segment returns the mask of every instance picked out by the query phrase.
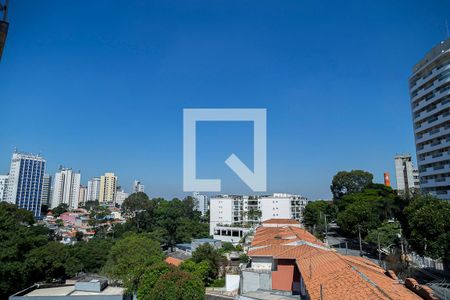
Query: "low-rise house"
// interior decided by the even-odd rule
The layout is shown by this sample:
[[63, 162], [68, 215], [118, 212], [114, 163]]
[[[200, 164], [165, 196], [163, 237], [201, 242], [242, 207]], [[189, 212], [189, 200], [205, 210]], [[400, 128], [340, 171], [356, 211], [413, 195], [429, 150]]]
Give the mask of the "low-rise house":
[[[240, 299], [267, 299], [268, 293], [278, 295], [279, 299], [290, 298], [294, 296], [301, 299], [422, 299], [389, 273], [368, 259], [340, 254], [333, 250], [297, 224], [289, 224], [290, 222], [270, 220], [257, 228], [248, 255], [251, 259], [251, 263], [241, 272]], [[282, 222], [289, 223], [278, 226]]]

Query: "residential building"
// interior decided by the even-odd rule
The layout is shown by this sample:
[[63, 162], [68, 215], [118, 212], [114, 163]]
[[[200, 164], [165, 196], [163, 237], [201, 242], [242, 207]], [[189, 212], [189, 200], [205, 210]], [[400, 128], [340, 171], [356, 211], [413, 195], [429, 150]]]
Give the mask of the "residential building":
[[125, 288], [117, 286], [109, 286], [107, 279], [100, 277], [85, 276], [84, 278], [70, 280], [66, 280], [66, 284], [59, 284], [55, 283], [49, 284], [36, 284], [9, 297], [10, 300], [26, 300], [30, 299], [39, 300], [50, 300], [55, 299], [59, 300], [63, 299], [94, 300], [108, 299], [109, 300], [131, 300], [133, 297], [127, 294]]
[[88, 182], [87, 191], [87, 201], [97, 201], [99, 200], [100, 184], [100, 177], [93, 177], [95, 178], [91, 178]]
[[132, 188], [133, 193], [141, 192], [145, 192], [145, 188], [143, 184], [141, 184], [141, 182], [137, 180], [134, 180], [133, 185], [133, 190]]
[[416, 148], [417, 159], [420, 182], [420, 187], [423, 192], [432, 194], [441, 199], [450, 200], [450, 79], [450, 37], [433, 48], [413, 67], [412, 74], [409, 79], [409, 84], [412, 114]]
[[43, 182], [46, 161], [42, 156], [16, 152], [13, 152], [6, 191], [6, 201], [15, 204], [20, 208], [33, 212], [34, 216], [38, 218], [41, 216], [41, 202]]
[[100, 177], [99, 203], [100, 202], [106, 202], [113, 203], [115, 199], [115, 195], [117, 186], [117, 177], [113, 174], [115, 173], [106, 173]]
[[271, 195], [253, 196], [225, 195], [218, 196], [210, 198], [210, 235], [214, 235], [215, 231], [215, 227], [226, 225], [234, 225], [237, 229], [243, 224], [255, 224], [272, 218], [302, 220], [303, 215], [303, 211], [308, 202], [307, 198], [299, 195], [294, 195], [283, 193], [275, 193]]
[[0, 175], [0, 202], [2, 201], [6, 201], [6, 187], [8, 180], [8, 175]]
[[51, 203], [50, 208], [54, 208], [63, 203], [67, 204], [70, 209], [74, 209], [78, 208], [79, 200], [80, 187], [81, 175], [79, 172], [75, 172], [70, 168], [63, 168], [61, 167], [58, 172], [56, 172], [54, 179], [54, 183], [52, 199]]
[[197, 192], [194, 192], [192, 196], [194, 198], [195, 204], [195, 210], [200, 211], [203, 217], [209, 208], [209, 201], [208, 197]]
[[248, 252], [251, 262], [247, 267], [243, 268], [240, 275], [239, 294], [238, 299], [384, 299], [422, 299], [415, 293], [421, 285], [416, 286], [411, 290], [401, 283], [393, 271], [386, 271], [375, 263], [368, 259], [360, 257], [342, 255], [324, 244], [313, 235], [301, 227], [300, 223], [294, 224], [290, 223], [286, 224], [286, 220], [270, 220], [257, 228]]
[[414, 185], [418, 183], [414, 178], [414, 172], [415, 168], [413, 167], [412, 158], [408, 153], [403, 155], [396, 155], [394, 159], [395, 163], [396, 180], [397, 184], [397, 190], [401, 192], [409, 191], [414, 188], [417, 189], [419, 188], [419, 185]]
[[79, 195], [78, 199], [79, 207], [81, 203], [85, 203], [87, 200], [87, 187], [82, 185], [80, 185], [79, 190]]
[[124, 190], [120, 189], [117, 189], [115, 195], [115, 204], [122, 206], [123, 203], [126, 198], [128, 198], [129, 194], [130, 193], [126, 193]]
[[44, 174], [43, 181], [42, 194], [41, 201], [42, 205], [46, 205], [49, 206], [51, 202], [51, 198], [52, 182], [52, 176], [48, 174]]

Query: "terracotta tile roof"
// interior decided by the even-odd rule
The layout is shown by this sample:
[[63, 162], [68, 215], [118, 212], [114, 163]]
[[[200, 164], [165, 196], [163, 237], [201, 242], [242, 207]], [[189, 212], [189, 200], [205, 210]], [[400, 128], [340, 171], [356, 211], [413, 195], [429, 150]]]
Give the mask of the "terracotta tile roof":
[[184, 261], [183, 260], [168, 256], [165, 260], [166, 263], [177, 266], [182, 265], [180, 264]]
[[262, 224], [295, 224], [299, 225], [300, 223], [299, 221], [291, 219], [268, 219], [270, 220], [263, 221]]
[[296, 227], [290, 226], [283, 227], [261, 227], [257, 228], [255, 235], [251, 244], [251, 246], [258, 246], [278, 244], [288, 244], [297, 241], [304, 241], [312, 243], [319, 245], [324, 246], [325, 244], [319, 240], [313, 235], [304, 229]]
[[[367, 259], [359, 257], [341, 255], [317, 240], [311, 234], [300, 228], [286, 226], [279, 228], [260, 227], [256, 231], [252, 245], [252, 249], [248, 252], [248, 256], [271, 256], [278, 259], [294, 259], [301, 274], [308, 294], [311, 299], [320, 299], [322, 290], [323, 299], [350, 299], [354, 300], [363, 299], [421, 299], [421, 298], [394, 279], [386, 275], [384, 269]], [[296, 242], [305, 241], [310, 243], [298, 245], [292, 245], [292, 241]]]

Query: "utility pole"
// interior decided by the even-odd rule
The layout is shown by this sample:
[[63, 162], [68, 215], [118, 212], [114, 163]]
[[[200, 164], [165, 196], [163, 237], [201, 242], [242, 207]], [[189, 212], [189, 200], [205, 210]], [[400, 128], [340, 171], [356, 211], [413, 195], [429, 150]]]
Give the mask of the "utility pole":
[[379, 261], [379, 265], [381, 266], [381, 253], [380, 238], [380, 233], [378, 232], [377, 237], [378, 243], [378, 247], [379, 259], [378, 257]]
[[361, 258], [363, 255], [362, 248], [361, 233], [361, 227], [362, 226], [358, 225], [358, 230], [359, 240], [360, 254]]

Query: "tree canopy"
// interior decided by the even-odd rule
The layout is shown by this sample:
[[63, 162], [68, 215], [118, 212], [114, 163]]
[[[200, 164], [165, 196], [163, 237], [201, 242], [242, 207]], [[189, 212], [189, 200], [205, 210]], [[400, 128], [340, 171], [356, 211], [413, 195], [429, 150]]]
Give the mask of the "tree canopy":
[[334, 200], [338, 200], [344, 195], [353, 193], [360, 192], [371, 184], [373, 179], [373, 175], [368, 172], [360, 170], [353, 170], [351, 171], [340, 171], [333, 177], [331, 186], [330, 187]]

